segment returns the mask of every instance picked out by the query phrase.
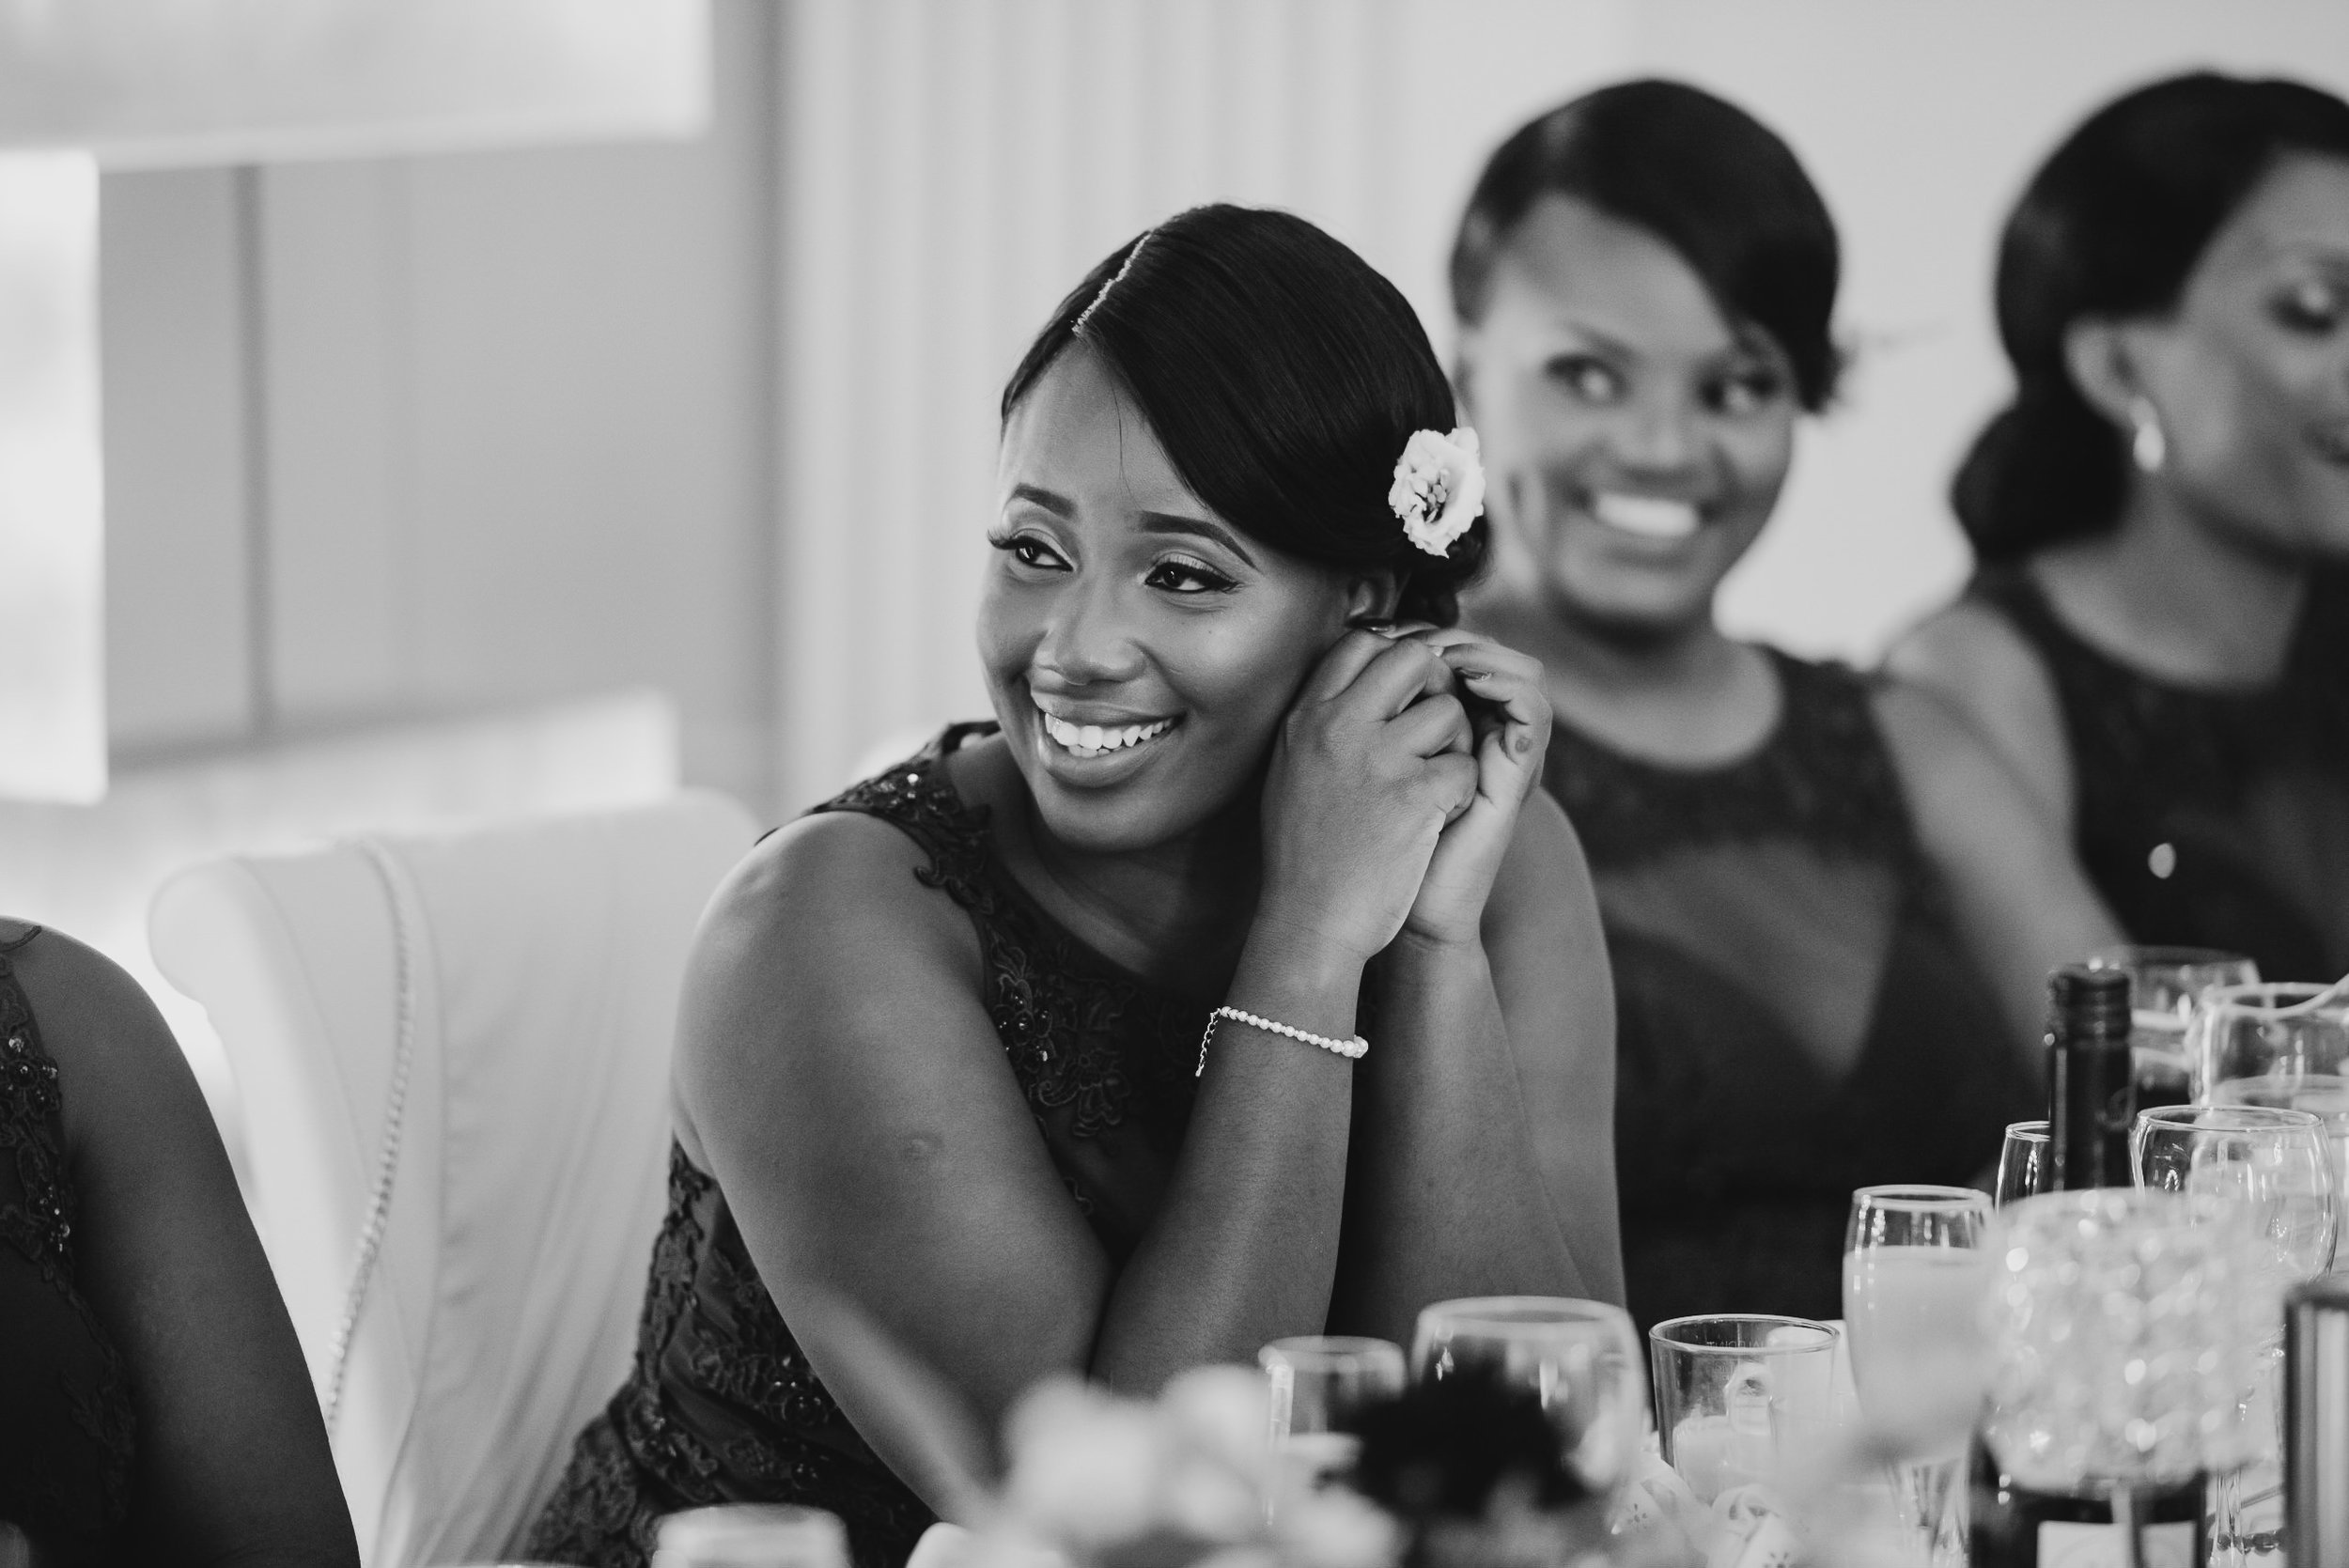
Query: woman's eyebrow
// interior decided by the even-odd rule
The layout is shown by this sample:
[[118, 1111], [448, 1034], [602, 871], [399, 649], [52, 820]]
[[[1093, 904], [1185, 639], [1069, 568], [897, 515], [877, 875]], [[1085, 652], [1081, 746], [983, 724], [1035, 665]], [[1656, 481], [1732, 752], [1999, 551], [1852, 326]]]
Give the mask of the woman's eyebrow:
[[1140, 514], [1140, 525], [1143, 533], [1157, 535], [1179, 535], [1200, 536], [1217, 542], [1252, 568], [1257, 568], [1257, 562], [1233, 532], [1215, 522], [1203, 519], [1178, 514], [1146, 511]]
[[1015, 486], [1011, 492], [1011, 499], [1030, 501], [1063, 518], [1073, 518], [1076, 508], [1071, 499], [1032, 484], [1021, 483]]

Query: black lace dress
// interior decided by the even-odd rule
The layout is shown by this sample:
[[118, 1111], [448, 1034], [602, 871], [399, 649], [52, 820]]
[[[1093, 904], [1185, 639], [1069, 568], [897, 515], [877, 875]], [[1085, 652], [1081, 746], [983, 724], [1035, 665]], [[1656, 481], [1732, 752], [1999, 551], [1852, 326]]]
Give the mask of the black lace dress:
[[76, 1285], [74, 1261], [76, 1202], [62, 1133], [59, 1071], [44, 1048], [30, 1004], [9, 959], [39, 932], [0, 922], [0, 1521], [14, 1527], [32, 1544], [35, 1563], [62, 1568], [115, 1562], [128, 1516], [133, 1455], [134, 1419], [126, 1371], [114, 1343]]
[[[568, 1472], [528, 1537], [525, 1556], [593, 1568], [635, 1568], [649, 1559], [658, 1516], [679, 1509], [729, 1501], [792, 1501], [827, 1508], [847, 1521], [858, 1568], [902, 1563], [931, 1514], [866, 1447], [811, 1369], [757, 1274], [718, 1185], [672, 1148], [669, 1212], [654, 1250], [634, 1372], [605, 1411], [582, 1436]], [[992, 856], [986, 811], [964, 806], [947, 777], [943, 759], [966, 738], [993, 725], [956, 725], [918, 754], [817, 809], [865, 813], [897, 826], [929, 857], [918, 878], [969, 912], [982, 946], [986, 1006], [1047, 1148], [1079, 1208], [1115, 1260], [1129, 1256], [1163, 1191], [1189, 1117], [1197, 1044], [1211, 1003], [1174, 998], [1120, 969], [1072, 937], [1020, 889]]]
[[1739, 1312], [1840, 1317], [1842, 1241], [1853, 1188], [1897, 1181], [1973, 1185], [1996, 1159], [2006, 1122], [2045, 1113], [2044, 1094], [1956, 936], [1939, 887], [1924, 864], [1861, 678], [1851, 671], [1773, 655], [1784, 699], [1781, 722], [1756, 752], [1723, 767], [1694, 771], [1628, 758], [1560, 722], [1554, 730], [1545, 780], [1574, 823], [1590, 861], [1610, 955], [1618, 1017], [1616, 1154], [1628, 1305], [1641, 1328], [1683, 1313]]
[[2328, 980], [2349, 970], [2349, 571], [2335, 569], [2313, 578], [2280, 679], [2257, 691], [2231, 692], [2185, 689], [2150, 678], [2089, 645], [2063, 623], [2027, 572], [2010, 567], [1982, 571], [1969, 593], [2002, 613], [2039, 654], [2060, 698], [2075, 782], [2074, 839], [2083, 867], [2133, 940], [2211, 947], [2249, 955], [2270, 980]]

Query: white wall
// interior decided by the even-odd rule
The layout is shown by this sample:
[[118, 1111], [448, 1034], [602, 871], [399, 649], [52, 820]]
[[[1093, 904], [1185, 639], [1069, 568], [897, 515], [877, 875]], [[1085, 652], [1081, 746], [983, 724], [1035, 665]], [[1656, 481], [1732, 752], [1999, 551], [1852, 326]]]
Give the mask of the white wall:
[[1461, 202], [1489, 147], [1526, 116], [1627, 71], [1676, 73], [1729, 93], [1787, 133], [1823, 185], [1847, 240], [1844, 327], [1859, 356], [1844, 404], [1810, 433], [1782, 515], [1726, 593], [1731, 622], [1800, 649], [1865, 659], [1967, 569], [1941, 495], [1959, 446], [2004, 385], [1986, 309], [1992, 233], [2030, 164], [2084, 108], [2124, 84], [2201, 59], [2349, 83], [2349, 7], [2333, 0], [757, 0], [718, 7], [715, 129], [705, 142], [384, 160], [230, 173], [111, 175], [104, 189], [110, 691], [117, 748], [132, 757], [383, 716], [468, 711], [649, 681], [679, 705], [686, 773], [775, 811], [832, 790], [877, 744], [984, 707], [968, 649], [1000, 383], [1034, 324], [1091, 261], [1157, 216], [1215, 197], [1285, 205], [1325, 223], [1395, 278], [1446, 344], [1442, 263]]
[[2199, 62], [2281, 71], [2349, 88], [2349, 7], [2333, 0], [797, 0], [787, 8], [782, 131], [786, 181], [782, 404], [785, 652], [780, 673], [786, 799], [806, 800], [834, 786], [876, 743], [984, 707], [967, 645], [991, 467], [994, 395], [1028, 334], [1089, 264], [1155, 217], [1215, 197], [1285, 206], [1323, 222], [1397, 281], [1444, 348], [1451, 334], [1441, 271], [1458, 212], [1485, 156], [1521, 120], [1602, 81], [1632, 73], [1687, 77], [1740, 101], [1788, 136], [1823, 187], [1847, 244], [1843, 325], [1859, 356], [1843, 404], [1808, 435], [1780, 519], [1724, 592], [1725, 619], [1804, 652], [1871, 660], [1898, 628], [1956, 589], [1968, 561], [1942, 496], [1962, 444], [2006, 385], [1988, 319], [1989, 266], [1997, 225], [2031, 165], [2086, 109], [2126, 85]]
[[773, 9], [737, 0], [719, 10], [714, 129], [702, 140], [305, 163], [259, 170], [113, 174], [104, 179], [101, 283], [106, 328], [110, 707], [115, 746], [132, 759], [418, 715], [473, 712], [652, 682], [680, 706], [688, 778], [762, 799], [770, 769], [772, 515], [767, 442], [770, 370]]

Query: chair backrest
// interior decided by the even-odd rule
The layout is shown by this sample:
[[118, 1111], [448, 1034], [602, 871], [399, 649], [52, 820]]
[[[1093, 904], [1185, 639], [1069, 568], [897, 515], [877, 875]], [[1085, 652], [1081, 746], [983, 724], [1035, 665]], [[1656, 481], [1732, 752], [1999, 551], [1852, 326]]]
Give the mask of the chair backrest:
[[[741, 806], [697, 792], [631, 812], [522, 822], [442, 837], [367, 841], [290, 856], [225, 858], [184, 871], [161, 888], [149, 915], [153, 953], [171, 984], [205, 1005], [233, 1063], [245, 1119], [257, 1222], [323, 1403], [338, 1392], [334, 1447], [366, 1563], [383, 1568], [497, 1557], [552, 1488], [575, 1434], [625, 1377], [665, 1187], [671, 1043], [683, 964], [700, 911], [755, 831]], [[345, 1355], [336, 1344], [371, 1217], [376, 1256]]]

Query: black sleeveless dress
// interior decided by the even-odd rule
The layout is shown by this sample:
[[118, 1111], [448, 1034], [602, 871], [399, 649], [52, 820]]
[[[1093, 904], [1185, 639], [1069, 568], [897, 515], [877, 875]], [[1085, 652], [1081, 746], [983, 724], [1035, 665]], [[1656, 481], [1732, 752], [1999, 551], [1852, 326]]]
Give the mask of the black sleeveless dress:
[[2281, 677], [2268, 688], [2242, 693], [2188, 689], [2159, 682], [2098, 651], [2070, 630], [2026, 571], [2010, 566], [1981, 571], [1969, 596], [2000, 611], [2041, 658], [2060, 701], [2075, 782], [2074, 841], [2084, 869], [2129, 936], [2139, 942], [2212, 947], [2250, 956], [2270, 980], [2330, 980], [2349, 970], [2349, 570], [2320, 571], [2312, 578]]
[[[847, 1522], [857, 1568], [901, 1564], [932, 1515], [869, 1450], [818, 1380], [756, 1273], [721, 1188], [673, 1147], [668, 1214], [653, 1254], [635, 1365], [630, 1379], [581, 1437], [567, 1474], [529, 1535], [524, 1556], [592, 1568], [636, 1568], [648, 1560], [661, 1514], [723, 1501], [799, 1502], [832, 1510]], [[1122, 970], [1068, 934], [995, 861], [985, 809], [965, 807], [945, 773], [944, 757], [992, 724], [957, 724], [915, 756], [816, 809], [873, 815], [908, 833], [929, 858], [916, 877], [968, 912], [981, 943], [985, 1004], [1046, 1146], [1073, 1200], [1111, 1255], [1122, 1264], [1156, 1210], [1189, 1121], [1198, 1040], [1213, 1002], [1179, 999]]]
[[1756, 752], [1720, 768], [1682, 770], [1630, 758], [1561, 723], [1554, 728], [1545, 782], [1570, 816], [1589, 858], [1610, 951], [1617, 1005], [1616, 1157], [1628, 1305], [1641, 1330], [1669, 1316], [1728, 1312], [1840, 1317], [1842, 1242], [1853, 1188], [1893, 1182], [1976, 1185], [1996, 1160], [2007, 1122], [2045, 1113], [2045, 1095], [1956, 935], [1941, 891], [1919, 850], [1898, 779], [1856, 673], [1772, 652], [1783, 696], [1780, 723]]
[[134, 1416], [125, 1367], [112, 1340], [77, 1287], [74, 1262], [76, 1201], [63, 1137], [61, 1082], [9, 957], [39, 934], [0, 922], [0, 1521], [15, 1527], [32, 1544], [35, 1562], [69, 1568], [114, 1562], [128, 1519], [134, 1448]]

